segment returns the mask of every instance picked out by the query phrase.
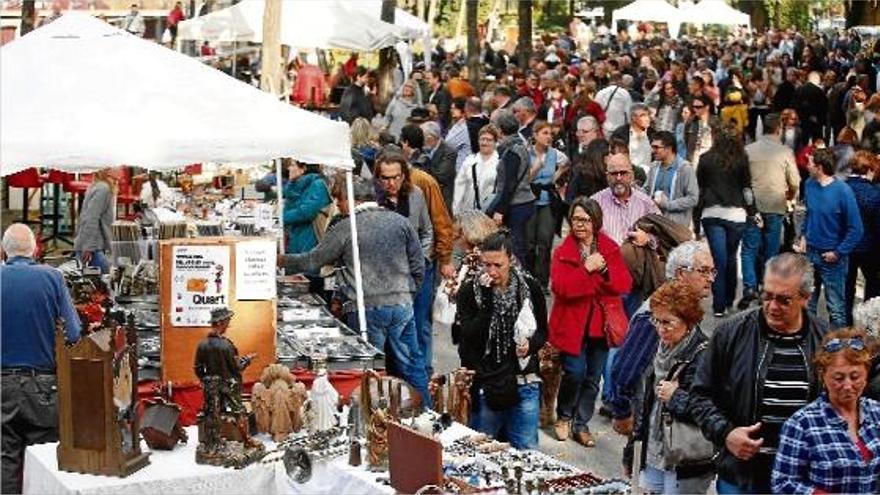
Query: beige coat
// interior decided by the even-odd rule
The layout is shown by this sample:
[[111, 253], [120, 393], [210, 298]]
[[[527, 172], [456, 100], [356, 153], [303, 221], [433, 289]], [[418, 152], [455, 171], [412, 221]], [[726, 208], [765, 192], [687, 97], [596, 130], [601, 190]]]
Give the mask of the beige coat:
[[799, 189], [800, 177], [797, 169], [794, 155], [791, 149], [780, 142], [773, 135], [764, 135], [759, 137], [757, 141], [745, 147], [748, 156], [752, 186], [758, 211], [764, 213], [786, 214], [786, 200], [796, 198]]

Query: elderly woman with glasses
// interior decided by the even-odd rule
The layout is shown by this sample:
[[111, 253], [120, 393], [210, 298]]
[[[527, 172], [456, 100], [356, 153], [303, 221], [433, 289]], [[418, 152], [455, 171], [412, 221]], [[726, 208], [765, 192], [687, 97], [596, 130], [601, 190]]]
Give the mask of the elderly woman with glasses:
[[880, 402], [863, 397], [872, 357], [864, 330], [842, 329], [828, 333], [814, 359], [817, 372], [825, 390], [817, 399], [800, 410], [785, 422], [780, 437], [780, 444], [773, 468], [771, 484], [773, 493], [880, 493]]
[[[701, 294], [698, 288], [682, 280], [675, 279], [659, 287], [650, 297], [651, 321], [657, 332], [660, 342], [646, 381], [645, 398], [642, 423], [647, 433], [645, 468], [641, 476], [641, 487], [653, 493], [705, 493], [714, 477], [712, 461], [713, 447], [700, 433], [689, 413], [690, 388], [696, 371], [696, 363], [707, 344], [708, 338], [699, 327], [704, 314], [701, 304]], [[693, 434], [673, 436], [672, 432], [682, 432], [682, 427], [687, 429]]]
[[587, 447], [595, 447], [595, 442], [588, 425], [593, 414], [601, 376], [609, 352], [608, 337], [605, 333], [606, 317], [614, 307], [622, 310], [621, 295], [630, 292], [631, 277], [623, 261], [618, 245], [602, 232], [602, 209], [595, 200], [579, 197], [571, 205], [568, 216], [571, 232], [553, 254], [550, 271], [550, 287], [555, 297], [549, 321], [549, 342], [560, 350], [563, 372], [557, 403], [557, 420], [554, 426], [554, 432], [558, 440], [565, 442], [572, 431], [576, 441]]

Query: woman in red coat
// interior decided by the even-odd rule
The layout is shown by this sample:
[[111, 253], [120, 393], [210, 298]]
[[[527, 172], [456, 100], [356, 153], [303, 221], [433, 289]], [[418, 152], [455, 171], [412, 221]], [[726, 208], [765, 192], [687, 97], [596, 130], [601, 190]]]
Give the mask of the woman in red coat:
[[549, 342], [561, 351], [563, 373], [557, 403], [557, 419], [554, 429], [557, 439], [564, 442], [572, 432], [576, 441], [588, 447], [596, 446], [588, 426], [599, 390], [599, 383], [608, 353], [608, 347], [604, 331], [603, 302], [617, 298], [629, 292], [632, 281], [616, 243], [600, 231], [602, 227], [602, 212], [598, 202], [579, 196], [571, 205], [568, 216], [571, 232], [554, 252], [551, 265], [551, 288], [554, 300], [549, 322]]

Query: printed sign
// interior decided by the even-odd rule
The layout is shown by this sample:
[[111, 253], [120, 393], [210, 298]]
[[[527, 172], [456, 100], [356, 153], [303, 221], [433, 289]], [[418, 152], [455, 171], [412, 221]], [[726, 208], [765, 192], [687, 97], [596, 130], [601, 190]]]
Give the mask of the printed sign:
[[273, 241], [258, 240], [241, 242], [236, 243], [236, 299], [241, 300], [268, 300], [276, 297], [276, 259], [277, 243]]
[[172, 254], [172, 293], [171, 316], [172, 326], [181, 327], [210, 326], [210, 311], [217, 308], [230, 306], [229, 291], [230, 252], [228, 246], [174, 246]]

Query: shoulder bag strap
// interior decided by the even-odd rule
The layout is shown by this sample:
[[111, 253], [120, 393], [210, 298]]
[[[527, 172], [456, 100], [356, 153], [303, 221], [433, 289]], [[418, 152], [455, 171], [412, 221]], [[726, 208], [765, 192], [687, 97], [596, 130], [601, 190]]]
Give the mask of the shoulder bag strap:
[[617, 92], [620, 88], [619, 86], [615, 85], [615, 89], [614, 90], [611, 94], [606, 104], [603, 109], [603, 113], [607, 113], [608, 109], [609, 108], [612, 101]]
[[[480, 194], [479, 189], [476, 169], [477, 165], [477, 161], [475, 161], [472, 167], [472, 176], [474, 195], [474, 202], [476, 209], [481, 210]], [[476, 159], [479, 160], [479, 158]]]

